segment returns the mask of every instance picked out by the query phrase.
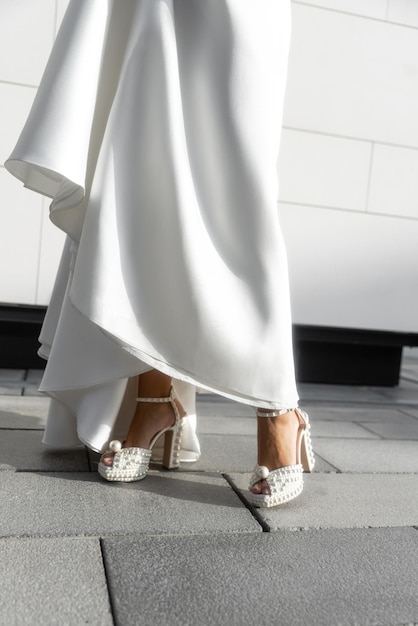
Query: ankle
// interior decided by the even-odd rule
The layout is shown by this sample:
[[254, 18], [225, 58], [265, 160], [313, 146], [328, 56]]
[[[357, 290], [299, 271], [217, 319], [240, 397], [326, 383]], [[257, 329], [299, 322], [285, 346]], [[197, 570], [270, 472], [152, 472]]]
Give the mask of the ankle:
[[270, 417], [261, 416], [257, 411], [258, 447], [258, 464], [267, 467], [270, 471], [277, 468], [296, 464], [297, 460], [297, 441], [299, 426], [299, 419], [294, 410], [290, 410], [278, 415], [274, 415]]

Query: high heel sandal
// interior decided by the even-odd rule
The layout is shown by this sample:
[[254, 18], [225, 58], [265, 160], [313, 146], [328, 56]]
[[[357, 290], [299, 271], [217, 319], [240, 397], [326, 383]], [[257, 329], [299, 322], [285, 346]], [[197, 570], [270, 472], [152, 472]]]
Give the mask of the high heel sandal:
[[152, 438], [148, 449], [136, 447], [122, 448], [122, 443], [116, 439], [110, 442], [108, 452], [114, 453], [112, 466], [107, 466], [100, 460], [98, 467], [99, 474], [108, 481], [129, 482], [141, 480], [147, 476], [153, 446], [161, 436], [165, 436], [162, 466], [167, 469], [178, 468], [180, 463], [179, 459], [184, 416], [180, 416], [179, 405], [173, 387], [171, 387], [169, 397], [157, 398], [148, 398], [138, 397], [136, 402], [170, 403], [175, 416], [175, 424], [160, 431]]
[[251, 504], [260, 508], [268, 508], [285, 503], [295, 498], [303, 491], [303, 471], [312, 472], [315, 462], [311, 440], [309, 419], [306, 412], [297, 409], [276, 410], [266, 411], [257, 409], [257, 417], [277, 417], [290, 411], [294, 410], [299, 420], [299, 426], [296, 444], [296, 465], [285, 466], [271, 471], [266, 467], [257, 465], [250, 480], [249, 490], [260, 480], [265, 480], [270, 490], [270, 494], [255, 494], [250, 491], [247, 497]]

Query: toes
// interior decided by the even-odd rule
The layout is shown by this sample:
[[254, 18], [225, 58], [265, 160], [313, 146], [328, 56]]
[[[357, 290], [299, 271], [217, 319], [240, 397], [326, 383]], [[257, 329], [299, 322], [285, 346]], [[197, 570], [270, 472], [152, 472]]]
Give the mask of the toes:
[[270, 495], [270, 490], [268, 485], [266, 481], [265, 480], [261, 480], [254, 484], [251, 489], [251, 492], [255, 494], [264, 495]]
[[261, 493], [264, 495], [270, 495], [270, 490], [268, 485], [266, 481], [262, 481], [261, 486]]
[[260, 482], [258, 482], [254, 484], [251, 489], [251, 492], [255, 494], [259, 494], [261, 493], [261, 489]]
[[110, 467], [112, 467], [113, 463], [113, 459], [114, 455], [113, 453], [106, 453], [101, 457], [101, 461], [105, 466]]

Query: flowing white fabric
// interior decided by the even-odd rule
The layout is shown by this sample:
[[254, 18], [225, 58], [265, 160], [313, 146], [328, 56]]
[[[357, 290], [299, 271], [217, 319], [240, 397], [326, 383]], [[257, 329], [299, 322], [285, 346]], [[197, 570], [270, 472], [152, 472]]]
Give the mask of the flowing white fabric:
[[[248, 404], [263, 407], [290, 408], [297, 404], [292, 348], [287, 263], [277, 212], [277, 162], [290, 32], [290, 0], [71, 0], [27, 123], [6, 167], [28, 187], [51, 197], [51, 220], [69, 235], [41, 339], [48, 362], [41, 388], [54, 398], [44, 440], [55, 445], [80, 440], [99, 451], [119, 429], [124, 429], [133, 407], [128, 400], [133, 377], [153, 366], [186, 384], [199, 386]], [[189, 449], [198, 456], [198, 445], [191, 421]], [[189, 389], [189, 410], [194, 412]]]

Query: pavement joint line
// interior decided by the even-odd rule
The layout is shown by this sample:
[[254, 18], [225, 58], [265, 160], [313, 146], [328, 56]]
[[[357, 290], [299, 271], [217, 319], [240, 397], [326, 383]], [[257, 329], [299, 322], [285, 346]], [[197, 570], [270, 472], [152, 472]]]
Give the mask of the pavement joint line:
[[[341, 469], [340, 469], [336, 466], [328, 461], [314, 450], [314, 454], [316, 458], [320, 459], [325, 463], [326, 463], [335, 470], [335, 473], [343, 473]], [[313, 472], [313, 473], [320, 474], [327, 473], [325, 474], [334, 473], [330, 471], [325, 472], [315, 471], [315, 468]]]
[[261, 527], [264, 533], [271, 533], [271, 528], [260, 514], [255, 507], [254, 507], [247, 501], [239, 488], [235, 484], [229, 475], [224, 472], [222, 475], [226, 481], [227, 481], [231, 488], [253, 517]]
[[[370, 422], [360, 422], [359, 421], [358, 426], [362, 428], [367, 432], [371, 434], [376, 436], [378, 439], [382, 440], [386, 440], [385, 437], [371, 430], [366, 424], [370, 424]], [[363, 438], [359, 437], [347, 437], [347, 439], [349, 439], [354, 440], [352, 439], [364, 440]]]
[[113, 624], [117, 624], [116, 617], [116, 613], [114, 599], [112, 591], [111, 581], [108, 577], [106, 562], [106, 558], [104, 550], [104, 538], [99, 536], [99, 545], [101, 556], [104, 576], [106, 583], [106, 587], [110, 609], [111, 616]]

